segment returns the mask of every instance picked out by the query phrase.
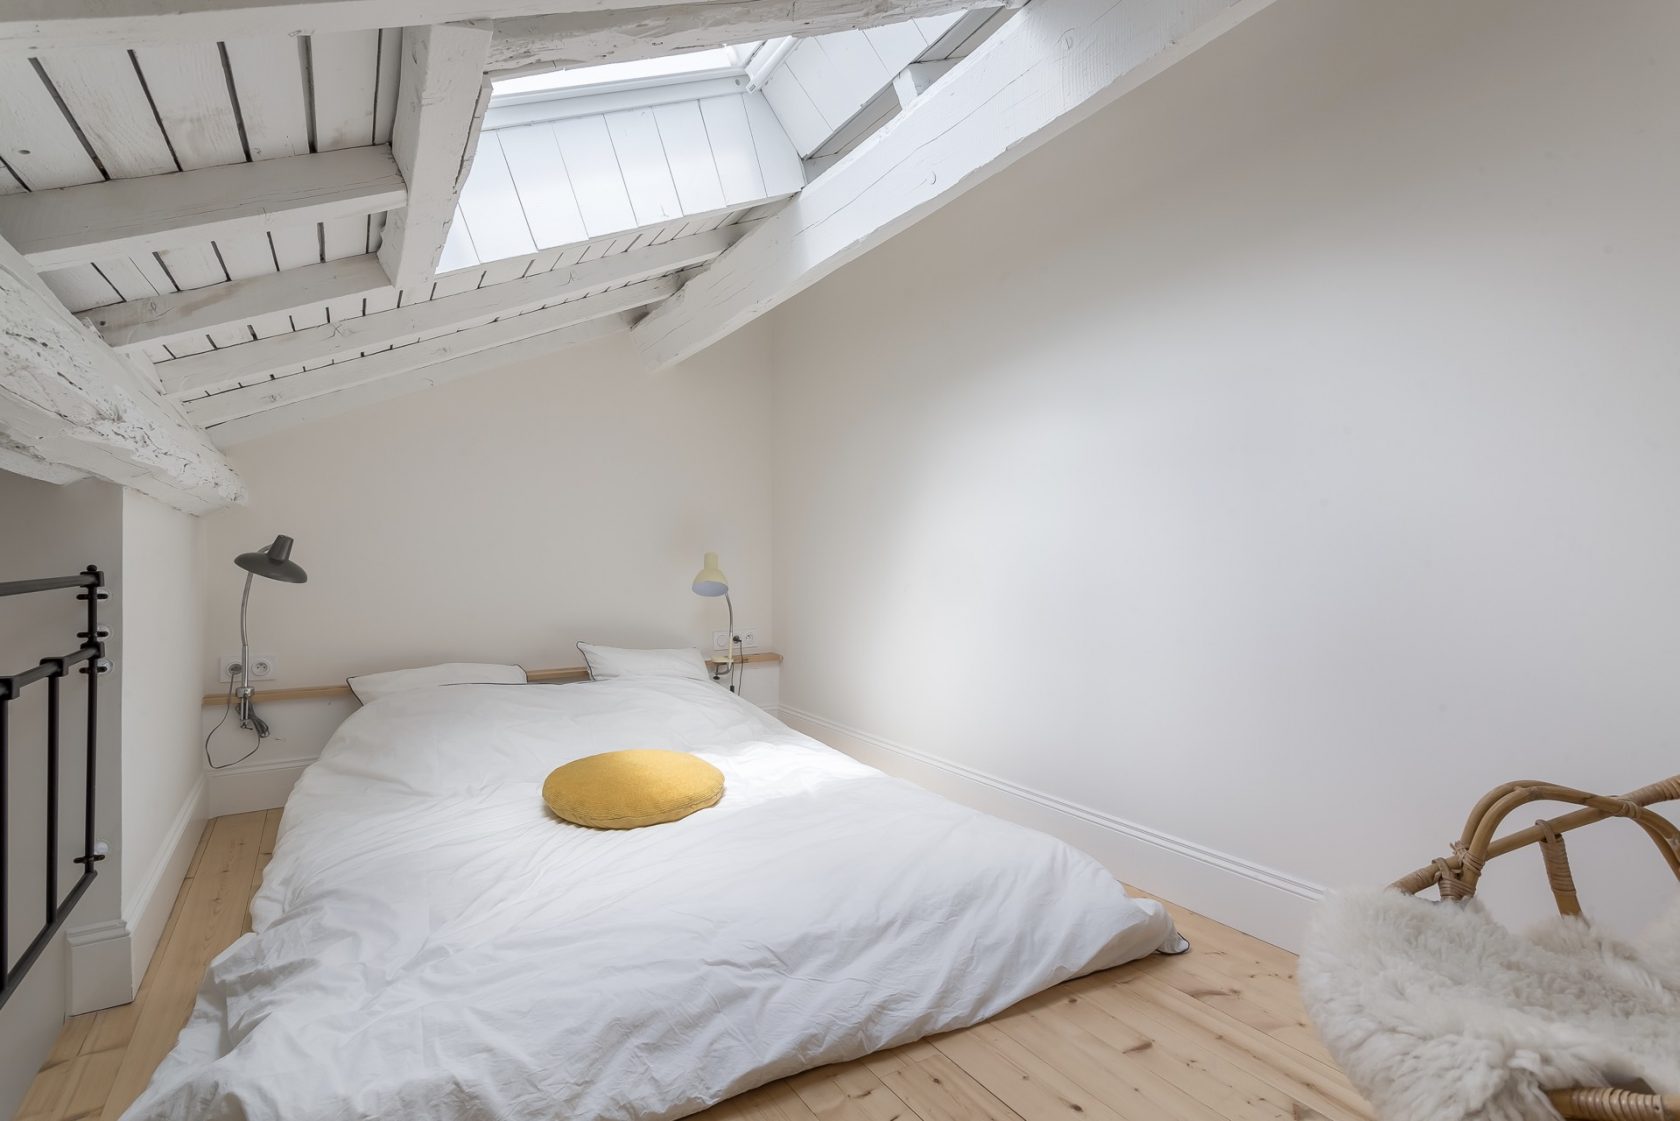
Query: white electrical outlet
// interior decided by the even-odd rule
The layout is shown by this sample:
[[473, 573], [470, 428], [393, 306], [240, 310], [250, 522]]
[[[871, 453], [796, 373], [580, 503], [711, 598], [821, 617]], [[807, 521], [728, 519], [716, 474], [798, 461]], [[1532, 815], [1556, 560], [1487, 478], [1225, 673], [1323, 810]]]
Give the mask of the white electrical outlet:
[[[249, 675], [252, 680], [264, 680], [273, 678], [278, 670], [274, 656], [269, 654], [252, 654]], [[239, 677], [239, 654], [224, 654], [218, 660], [218, 681], [225, 682], [236, 681]]]
[[[752, 628], [737, 628], [735, 633], [741, 640], [742, 649], [756, 647], [756, 634]], [[719, 630], [712, 633], [714, 651], [727, 651], [729, 647], [729, 632], [725, 630]]]
[[727, 650], [729, 643], [729, 632], [726, 630], [713, 631], [712, 639], [714, 651], [723, 651]]
[[757, 644], [755, 631], [750, 628], [744, 628], [737, 631], [743, 648], [755, 648]]

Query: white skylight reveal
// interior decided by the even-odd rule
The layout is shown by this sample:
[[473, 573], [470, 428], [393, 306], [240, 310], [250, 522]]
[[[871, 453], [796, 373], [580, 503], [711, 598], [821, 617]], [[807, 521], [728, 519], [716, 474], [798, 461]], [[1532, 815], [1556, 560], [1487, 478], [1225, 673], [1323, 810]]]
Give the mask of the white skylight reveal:
[[519, 103], [546, 97], [563, 97], [746, 74], [746, 65], [761, 44], [752, 42], [743, 44], [638, 60], [581, 67], [527, 75], [495, 82], [493, 89], [493, 104]]

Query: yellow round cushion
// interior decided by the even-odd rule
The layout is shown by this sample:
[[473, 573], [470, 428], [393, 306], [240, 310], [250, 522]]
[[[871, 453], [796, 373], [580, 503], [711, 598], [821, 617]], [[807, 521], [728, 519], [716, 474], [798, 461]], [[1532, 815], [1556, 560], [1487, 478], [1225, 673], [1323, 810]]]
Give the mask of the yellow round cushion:
[[579, 825], [602, 829], [627, 829], [679, 820], [722, 799], [725, 779], [716, 766], [686, 752], [652, 749], [631, 749], [598, 754], [573, 761], [550, 772], [543, 785], [543, 800], [559, 818]]

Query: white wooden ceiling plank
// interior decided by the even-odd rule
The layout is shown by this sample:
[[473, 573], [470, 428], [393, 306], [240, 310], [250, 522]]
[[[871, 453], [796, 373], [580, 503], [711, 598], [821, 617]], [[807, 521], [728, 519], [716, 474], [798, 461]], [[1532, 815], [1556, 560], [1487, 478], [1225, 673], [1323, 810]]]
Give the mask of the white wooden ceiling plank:
[[[155, 253], [137, 253], [127, 259], [136, 271], [140, 273], [160, 296], [179, 291]], [[136, 297], [126, 297], [132, 300]]]
[[207, 335], [192, 335], [179, 337], [166, 344], [165, 349], [172, 359], [186, 357], [215, 350], [216, 348]]
[[966, 57], [971, 54], [1015, 14], [1015, 9], [999, 8], [974, 14], [982, 17], [979, 26], [946, 56], [952, 60]]
[[737, 95], [701, 100], [699, 107], [714, 157], [724, 199], [723, 205], [738, 205], [766, 198], [764, 178], [754, 145], [743, 99]]
[[0, 195], [19, 193], [26, 189], [11, 173], [8, 169], [0, 164]]
[[862, 33], [875, 51], [888, 75], [894, 75], [915, 60], [926, 50], [928, 43], [921, 30], [913, 20], [906, 22], [862, 29]]
[[270, 230], [268, 234], [278, 266], [282, 270], [294, 269], [323, 262], [320, 227], [317, 222], [308, 224], [283, 226]]
[[280, 312], [254, 316], [249, 319], [248, 325], [257, 339], [261, 339], [293, 333], [294, 327], [292, 319], [289, 313]]
[[457, 212], [446, 233], [444, 246], [438, 262], [438, 269], [440, 274], [471, 267], [480, 263], [482, 259], [478, 253], [466, 221], [457, 207]]
[[604, 236], [636, 226], [636, 217], [605, 121], [599, 117], [582, 117], [552, 123], [586, 229], [591, 237]]
[[698, 100], [658, 106], [652, 111], [676, 188], [681, 212], [685, 214], [713, 210], [725, 206], [726, 202], [717, 161]]
[[273, 273], [277, 268], [272, 247], [267, 233], [253, 233], [227, 237], [217, 240], [216, 246], [229, 280], [246, 279]]
[[[120, 300], [140, 299], [158, 294], [159, 290], [148, 274], [142, 271], [133, 260], [126, 258], [114, 258], [93, 263], [99, 272], [117, 292]], [[162, 291], [173, 291], [172, 287], [165, 287]]]
[[107, 47], [44, 54], [38, 61], [108, 175], [117, 179], [163, 174], [179, 170], [127, 50]]
[[642, 108], [606, 114], [604, 118], [635, 214], [634, 226], [650, 225], [680, 217], [683, 211], [652, 109]]
[[942, 15], [920, 15], [911, 21], [930, 47], [934, 47], [944, 36], [966, 13], [956, 9], [956, 12], [947, 12]]
[[482, 282], [483, 269], [474, 269], [439, 277], [432, 285], [430, 299], [434, 301], [476, 290]]
[[776, 67], [762, 85], [761, 91], [769, 101], [802, 155], [815, 151], [833, 131], [796, 77], [786, 66], [785, 59], [783, 64]]
[[30, 190], [42, 190], [101, 181], [104, 177], [53, 98], [30, 60], [22, 58], [0, 58], [0, 156]]
[[1118, 5], [1111, 0], [1035, 0], [1002, 26], [973, 56], [921, 96], [894, 123], [800, 192], [794, 201], [763, 222], [632, 328], [632, 338], [650, 369], [666, 369], [750, 322], [1112, 103], [1269, 5], [1274, 0], [1140, 0]]
[[835, 72], [818, 38], [802, 39], [785, 58], [781, 68], [793, 77], [806, 94], [825, 125], [824, 137], [840, 126], [851, 113], [845, 107], [847, 96], [841, 84], [842, 76]]
[[373, 129], [373, 144], [390, 143], [395, 118], [400, 74], [402, 29], [398, 27], [380, 29], [377, 33], [378, 41], [377, 73]]
[[298, 331], [327, 324], [328, 320], [326, 305], [322, 305], [293, 310], [290, 315], [293, 330]]
[[538, 246], [528, 225], [520, 194], [510, 173], [498, 132], [482, 133], [472, 169], [460, 193], [459, 211], [466, 219], [474, 247], [482, 263], [532, 253]]
[[[375, 144], [375, 119], [379, 80], [380, 32], [374, 29], [311, 35], [309, 39], [310, 77], [316, 151], [329, 151]], [[322, 255], [325, 260], [341, 259], [367, 253], [369, 240], [368, 218], [364, 215], [322, 221]]]
[[121, 295], [91, 263], [68, 268], [42, 272], [40, 276], [47, 286], [70, 311], [81, 311], [121, 300]]
[[289, 37], [262, 37], [230, 40], [224, 43], [238, 106], [252, 160], [264, 160], [310, 153], [309, 125], [300, 40]]
[[184, 43], [175, 45], [139, 47], [133, 53], [165, 133], [182, 171], [241, 162], [246, 158], [220, 52], [216, 43]]
[[552, 247], [586, 240], [588, 235], [552, 125], [545, 122], [499, 130], [485, 134], [484, 141], [493, 136], [498, 139], [533, 239], [538, 247]]
[[486, 265], [483, 270], [479, 284], [480, 289], [489, 288], [523, 278], [530, 271], [533, 258], [529, 255], [498, 261]]
[[766, 196], [775, 197], [799, 191], [805, 184], [804, 170], [800, 156], [768, 102], [758, 91], [744, 95], [743, 101], [764, 180]]

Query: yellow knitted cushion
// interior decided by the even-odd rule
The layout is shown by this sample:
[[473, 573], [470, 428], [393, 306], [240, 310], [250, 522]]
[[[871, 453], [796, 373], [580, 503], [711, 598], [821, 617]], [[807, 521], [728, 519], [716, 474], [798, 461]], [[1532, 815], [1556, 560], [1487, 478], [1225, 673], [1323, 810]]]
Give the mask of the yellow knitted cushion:
[[717, 803], [724, 793], [723, 775], [715, 766], [691, 754], [652, 748], [609, 752], [582, 758], [553, 770], [543, 784], [543, 800], [560, 819], [595, 829], [626, 829], [674, 821]]

